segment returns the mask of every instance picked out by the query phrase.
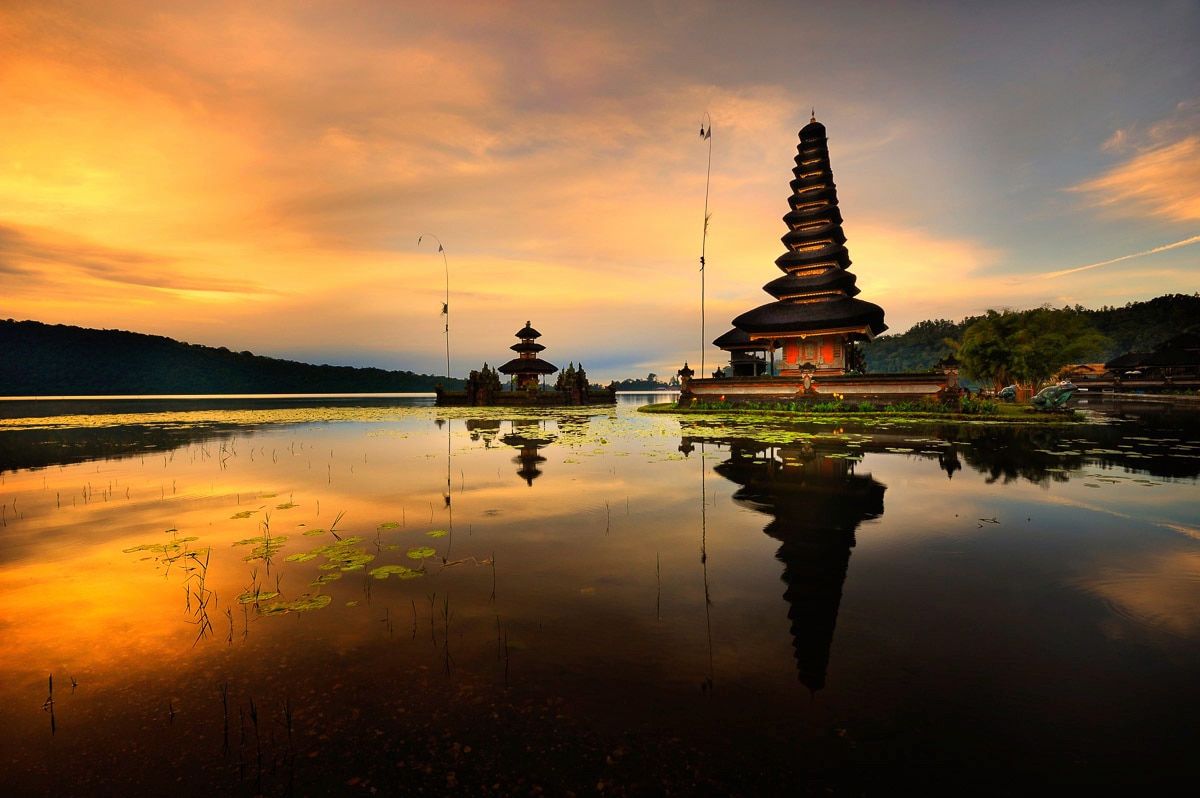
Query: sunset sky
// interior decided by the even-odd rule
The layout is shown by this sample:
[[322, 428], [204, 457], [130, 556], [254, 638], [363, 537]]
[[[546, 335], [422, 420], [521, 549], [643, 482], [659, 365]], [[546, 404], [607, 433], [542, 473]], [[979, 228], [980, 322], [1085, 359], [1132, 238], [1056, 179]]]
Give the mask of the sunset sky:
[[[761, 287], [776, 276], [798, 131], [814, 112], [825, 125], [860, 298], [883, 306], [892, 333], [929, 318], [959, 319], [991, 308], [1114, 304], [1200, 290], [1200, 1], [1126, 2], [648, 2], [171, 2], [0, 0], [0, 318], [129, 330], [301, 361], [444, 372], [442, 243], [449, 269], [451, 370], [455, 375], [510, 359], [514, 333], [531, 319], [552, 363], [583, 362], [593, 380], [673, 373], [744, 311], [770, 300]], [[705, 332], [701, 338], [699, 267], [708, 146], [698, 134], [706, 111], [713, 125]], [[704, 356], [711, 370], [723, 354], [709, 345]]]

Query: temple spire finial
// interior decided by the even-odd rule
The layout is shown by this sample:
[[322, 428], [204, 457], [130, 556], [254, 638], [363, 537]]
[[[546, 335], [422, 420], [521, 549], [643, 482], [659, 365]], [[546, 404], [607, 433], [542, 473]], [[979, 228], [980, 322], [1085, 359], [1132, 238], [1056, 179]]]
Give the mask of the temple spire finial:
[[813, 107], [812, 106], [811, 113], [810, 123], [814, 123], [816, 122], [815, 115], [815, 107]]

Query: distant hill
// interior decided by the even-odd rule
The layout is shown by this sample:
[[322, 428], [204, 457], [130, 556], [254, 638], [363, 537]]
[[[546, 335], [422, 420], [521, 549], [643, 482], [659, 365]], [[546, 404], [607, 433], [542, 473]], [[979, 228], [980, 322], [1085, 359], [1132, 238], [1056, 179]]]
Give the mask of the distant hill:
[[[1073, 309], [1089, 317], [1094, 327], [1112, 341], [1110, 348], [1096, 357], [1096, 362], [1105, 362], [1131, 351], [1149, 351], [1159, 344], [1182, 332], [1200, 330], [1200, 295], [1170, 294], [1142, 302], [1131, 302], [1122, 307], [1106, 306], [1096, 311], [1077, 306]], [[864, 345], [868, 372], [873, 373], [921, 373], [930, 369], [951, 350], [944, 342], [946, 338], [960, 340], [965, 329], [979, 317], [967, 317], [958, 322], [941, 319], [920, 322], [903, 334], [882, 336]]]
[[465, 381], [410, 372], [344, 366], [314, 365], [180, 342], [169, 338], [115, 330], [101, 330], [0, 319], [0, 396], [297, 393], [374, 393], [431, 392], [438, 383], [450, 389], [461, 389]]

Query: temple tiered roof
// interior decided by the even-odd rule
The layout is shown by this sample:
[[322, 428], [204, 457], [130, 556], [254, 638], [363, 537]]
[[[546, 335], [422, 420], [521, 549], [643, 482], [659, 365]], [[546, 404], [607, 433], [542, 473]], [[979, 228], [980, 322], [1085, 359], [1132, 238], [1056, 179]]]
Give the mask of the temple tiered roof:
[[773, 350], [787, 339], [804, 339], [819, 335], [838, 335], [846, 342], [871, 339], [887, 329], [882, 307], [857, 299], [856, 276], [849, 271], [850, 260], [829, 159], [826, 130], [814, 117], [801, 131], [791, 186], [790, 210], [783, 218], [789, 230], [781, 239], [788, 250], [774, 262], [784, 275], [764, 285], [764, 290], [777, 299], [740, 315], [733, 320], [734, 329], [715, 340], [714, 344], [731, 352], [755, 348]]
[[498, 367], [497, 372], [517, 377], [518, 387], [525, 387], [530, 384], [536, 385], [540, 376], [552, 374], [558, 370], [556, 366], [537, 357], [537, 354], [544, 350], [545, 346], [535, 342], [542, 334], [532, 327], [528, 320], [525, 327], [515, 333], [520, 342], [509, 347], [520, 355]]

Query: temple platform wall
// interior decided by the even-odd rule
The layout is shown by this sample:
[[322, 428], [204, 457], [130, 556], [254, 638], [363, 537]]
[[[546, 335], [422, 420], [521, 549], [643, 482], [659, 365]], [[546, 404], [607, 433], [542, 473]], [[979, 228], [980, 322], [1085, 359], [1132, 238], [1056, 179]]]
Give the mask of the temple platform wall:
[[488, 401], [483, 403], [475, 402], [467, 391], [450, 391], [436, 390], [435, 406], [443, 407], [466, 406], [533, 407], [611, 405], [616, 403], [616, 392], [609, 390], [590, 391], [586, 397], [578, 397], [554, 390], [541, 390], [533, 391], [523, 390], [498, 392]]
[[818, 375], [810, 381], [811, 390], [806, 392], [803, 380], [800, 376], [713, 378], [689, 380], [685, 391], [701, 401], [738, 403], [743, 402], [763, 402], [800, 401], [819, 402], [832, 401], [835, 393], [841, 395], [846, 402], [866, 401], [890, 403], [921, 399], [926, 397], [941, 399], [959, 396], [958, 387], [950, 388], [948, 376], [941, 374], [880, 374], [876, 375]]

